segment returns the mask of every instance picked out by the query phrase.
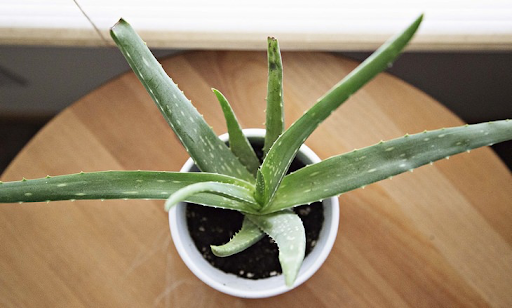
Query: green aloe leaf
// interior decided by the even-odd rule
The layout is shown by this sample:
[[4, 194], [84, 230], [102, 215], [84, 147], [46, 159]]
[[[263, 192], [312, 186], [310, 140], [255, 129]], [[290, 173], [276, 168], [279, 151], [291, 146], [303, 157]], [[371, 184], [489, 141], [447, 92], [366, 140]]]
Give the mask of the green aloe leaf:
[[252, 174], [255, 176], [260, 164], [259, 160], [248, 140], [244, 134], [234, 113], [229, 103], [223, 94], [216, 89], [212, 89], [218, 99], [225, 117], [229, 136], [229, 145], [232, 152], [248, 170]]
[[[209, 193], [220, 196], [228, 200], [233, 200], [244, 206], [233, 208], [232, 209], [248, 213], [257, 213], [259, 206], [253, 198], [253, 190], [245, 187], [232, 184], [217, 182], [201, 182], [199, 183], [192, 184], [178, 190], [168, 197], [165, 203], [165, 210], [169, 211], [171, 207], [183, 201], [188, 201], [191, 197], [201, 193]], [[225, 206], [221, 206], [214, 204], [210, 206], [227, 208]]]
[[306, 242], [305, 229], [299, 216], [290, 210], [286, 210], [265, 215], [247, 215], [247, 217], [274, 240], [278, 246], [279, 252], [279, 259], [285, 279], [286, 286], [291, 287], [296, 279], [300, 268], [304, 259]]
[[268, 82], [267, 93], [266, 124], [266, 133], [263, 151], [265, 156], [275, 141], [284, 131], [283, 93], [283, 87], [282, 83], [283, 79], [283, 69], [281, 55], [277, 39], [270, 37], [268, 39], [267, 53], [268, 57]]
[[476, 148], [512, 139], [512, 121], [508, 120], [499, 121], [430, 131], [406, 136], [333, 157], [318, 163], [307, 166], [285, 177], [277, 193], [273, 203], [269, 206], [268, 211], [277, 211], [297, 205], [314, 202], [346, 192], [393, 176], [456, 154], [469, 151]]
[[[167, 199], [170, 195], [187, 186], [200, 182], [209, 182], [214, 181], [239, 186], [249, 190], [255, 189], [252, 184], [230, 176], [208, 173], [190, 173], [146, 171], [103, 171], [101, 172], [81, 173], [18, 181], [0, 183], [0, 203], [31, 202], [37, 202], [67, 200], [96, 199]], [[204, 193], [190, 197], [186, 201], [206, 205], [213, 205], [224, 208], [241, 208], [246, 203], [209, 193]]]
[[212, 252], [219, 257], [225, 257], [233, 255], [242, 251], [248, 248], [257, 242], [265, 235], [258, 226], [249, 219], [245, 217], [240, 231], [236, 233], [230, 241], [225, 244], [221, 245], [211, 245]]
[[264, 200], [263, 204], [268, 204], [272, 199], [282, 179], [286, 173], [289, 166], [300, 147], [321, 122], [326, 118], [355, 92], [379, 73], [389, 66], [397, 57], [413, 36], [422, 20], [422, 16], [420, 16], [402, 33], [388, 41], [329, 91], [312, 107], [277, 139], [267, 155], [260, 169], [261, 173], [262, 181], [257, 181], [256, 185], [259, 186], [264, 183], [265, 188], [257, 187], [256, 191], [257, 195], [264, 191], [264, 196], [259, 195], [255, 196], [257, 200]]
[[152, 98], [171, 127], [174, 131], [189, 154], [201, 171], [228, 175], [240, 178], [247, 181], [254, 182], [254, 177], [240, 162], [221, 140], [217, 136], [189, 100], [166, 73], [142, 40], [127, 22], [121, 19], [111, 30], [111, 35], [133, 70]]

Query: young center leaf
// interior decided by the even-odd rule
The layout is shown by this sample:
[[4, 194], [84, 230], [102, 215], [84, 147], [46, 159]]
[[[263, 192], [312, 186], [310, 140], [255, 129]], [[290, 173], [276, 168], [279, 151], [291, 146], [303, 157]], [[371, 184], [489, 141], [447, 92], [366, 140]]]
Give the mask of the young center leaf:
[[220, 104], [225, 117], [229, 136], [229, 146], [232, 152], [249, 171], [255, 176], [260, 164], [259, 160], [248, 140], [244, 134], [234, 113], [229, 103], [223, 94], [216, 89], [212, 89]]
[[250, 182], [254, 182], [254, 176], [247, 170], [227, 147], [216, 135], [197, 110], [164, 70], [142, 40], [127, 22], [122, 19], [111, 29], [111, 36], [125, 57], [130, 66], [146, 89], [177, 136], [189, 154], [194, 160], [196, 164], [202, 171], [223, 174], [237, 177]]
[[267, 97], [266, 118], [265, 126], [266, 128], [266, 133], [263, 151], [265, 156], [277, 138], [283, 133], [284, 129], [283, 95], [283, 71], [281, 55], [277, 39], [269, 37], [267, 41], [268, 75]]

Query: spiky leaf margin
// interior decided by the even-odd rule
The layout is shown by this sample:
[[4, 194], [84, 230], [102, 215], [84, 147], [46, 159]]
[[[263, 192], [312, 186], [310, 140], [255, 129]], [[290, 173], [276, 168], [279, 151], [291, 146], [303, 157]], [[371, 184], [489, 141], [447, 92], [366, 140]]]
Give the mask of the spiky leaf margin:
[[450, 156], [477, 148], [512, 139], [512, 121], [508, 120], [499, 121], [435, 130], [406, 136], [340, 155], [335, 156], [318, 163], [307, 166], [289, 175], [284, 178], [273, 202], [268, 208], [268, 212], [277, 211], [298, 205], [317, 201], [344, 193], [396, 175]]
[[125, 57], [130, 66], [146, 89], [181, 142], [198, 167], [203, 171], [228, 175], [240, 178], [246, 181], [254, 182], [254, 177], [240, 162], [221, 140], [217, 136], [189, 100], [167, 74], [139, 36], [127, 22], [122, 19], [111, 29], [111, 36]]
[[266, 205], [271, 202], [280, 184], [299, 148], [322, 121], [326, 119], [329, 115], [355, 92], [392, 63], [398, 56], [410, 40], [420, 25], [423, 16], [421, 15], [403, 32], [388, 41], [329, 91], [312, 107], [277, 139], [267, 155], [257, 175], [256, 188], [256, 199]]
[[[215, 181], [238, 186], [250, 191], [255, 188], [252, 184], [230, 176], [208, 173], [195, 173], [144, 171], [103, 171], [99, 172], [83, 173], [57, 176], [49, 176], [42, 178], [0, 183], [0, 203], [45, 202], [49, 201], [72, 200], [113, 199], [167, 199], [170, 195], [183, 188], [195, 183]], [[190, 197], [186, 201], [204, 205], [216, 206], [222, 208], [242, 208], [246, 205], [242, 202], [209, 193], [202, 193]]]
[[240, 231], [235, 234], [226, 244], [220, 245], [210, 245], [213, 254], [219, 257], [225, 257], [233, 255], [242, 251], [248, 248], [259, 241], [265, 235], [258, 226], [245, 216]]

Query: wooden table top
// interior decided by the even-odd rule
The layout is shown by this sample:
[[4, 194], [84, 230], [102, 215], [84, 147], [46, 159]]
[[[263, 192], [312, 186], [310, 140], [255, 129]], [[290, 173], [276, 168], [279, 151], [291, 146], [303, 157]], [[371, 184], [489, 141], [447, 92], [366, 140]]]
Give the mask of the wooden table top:
[[[1, 205], [0, 213], [0, 307], [259, 307], [263, 305], [304, 307], [311, 302], [317, 307], [411, 306], [416, 307], [492, 306], [512, 307], [512, 175], [492, 151], [485, 148], [445, 160], [341, 196], [339, 233], [332, 252], [323, 266], [309, 281], [284, 295], [260, 300], [245, 300], [222, 294], [205, 285], [191, 273], [178, 256], [170, 236], [167, 214], [163, 209], [163, 201], [83, 201]], [[127, 73], [92, 92], [57, 116], [21, 152], [2, 176], [4, 181], [86, 171], [143, 169], [152, 170], [179, 170], [187, 155], [134, 75]], [[336, 111], [305, 143], [323, 158], [414, 132], [462, 124], [460, 120], [431, 98], [409, 85], [389, 75], [381, 74]], [[215, 87], [222, 91], [230, 101], [244, 128], [263, 127], [266, 90], [266, 55], [262, 52], [191, 52], [163, 60], [164, 66], [218, 134], [226, 132], [222, 112], [210, 88]], [[287, 126], [296, 119], [322, 94], [356, 66], [354, 62], [327, 53], [283, 53], [286, 115]]]

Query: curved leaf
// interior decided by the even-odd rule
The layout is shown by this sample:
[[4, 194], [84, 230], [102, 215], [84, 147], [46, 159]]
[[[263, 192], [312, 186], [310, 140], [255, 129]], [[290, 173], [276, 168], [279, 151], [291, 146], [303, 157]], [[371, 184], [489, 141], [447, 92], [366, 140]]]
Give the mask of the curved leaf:
[[268, 204], [272, 199], [298, 150], [308, 137], [324, 119], [325, 119], [355, 92], [379, 73], [394, 61], [412, 37], [422, 20], [422, 15], [404, 31], [404, 32], [388, 41], [329, 91], [312, 107], [277, 139], [267, 155], [260, 169], [262, 174], [263, 181], [256, 181], [257, 186], [264, 184], [264, 189], [257, 187], [256, 193], [265, 192], [265, 196], [257, 196], [256, 199], [260, 200], [264, 200], [264, 204]]
[[225, 257], [233, 255], [242, 251], [248, 248], [257, 242], [265, 235], [263, 231], [255, 224], [251, 220], [246, 217], [244, 217], [242, 228], [226, 244], [220, 245], [210, 245], [211, 249], [214, 255], [220, 257]]
[[480, 147], [512, 139], [512, 121], [508, 120], [499, 121], [437, 130], [410, 135], [333, 157], [318, 163], [307, 166], [285, 177], [277, 193], [273, 203], [268, 207], [267, 212], [279, 211], [285, 208], [317, 201], [343, 193], [390, 177], [456, 154]]
[[216, 207], [226, 208], [248, 213], [257, 213], [259, 206], [253, 198], [253, 191], [244, 187], [232, 184], [217, 182], [202, 182], [189, 185], [178, 190], [168, 197], [165, 203], [165, 210], [169, 211], [171, 207], [180, 202], [189, 200], [191, 197], [200, 193], [211, 193], [223, 197], [226, 201], [231, 200], [237, 201], [239, 206], [233, 207], [228, 207], [228, 205], [232, 205], [232, 203], [226, 203], [222, 202], [219, 204], [206, 204]]
[[142, 40], [127, 22], [122, 19], [111, 29], [111, 36], [125, 57], [130, 66], [146, 89], [181, 142], [200, 170], [207, 172], [218, 173], [240, 178], [246, 181], [255, 182], [254, 178], [227, 147], [217, 136], [189, 100], [166, 73]]
[[299, 216], [292, 211], [286, 210], [265, 215], [245, 215], [277, 243], [279, 250], [279, 259], [285, 278], [285, 282], [287, 286], [291, 287], [295, 281], [305, 256], [305, 252], [306, 240], [304, 227]]

